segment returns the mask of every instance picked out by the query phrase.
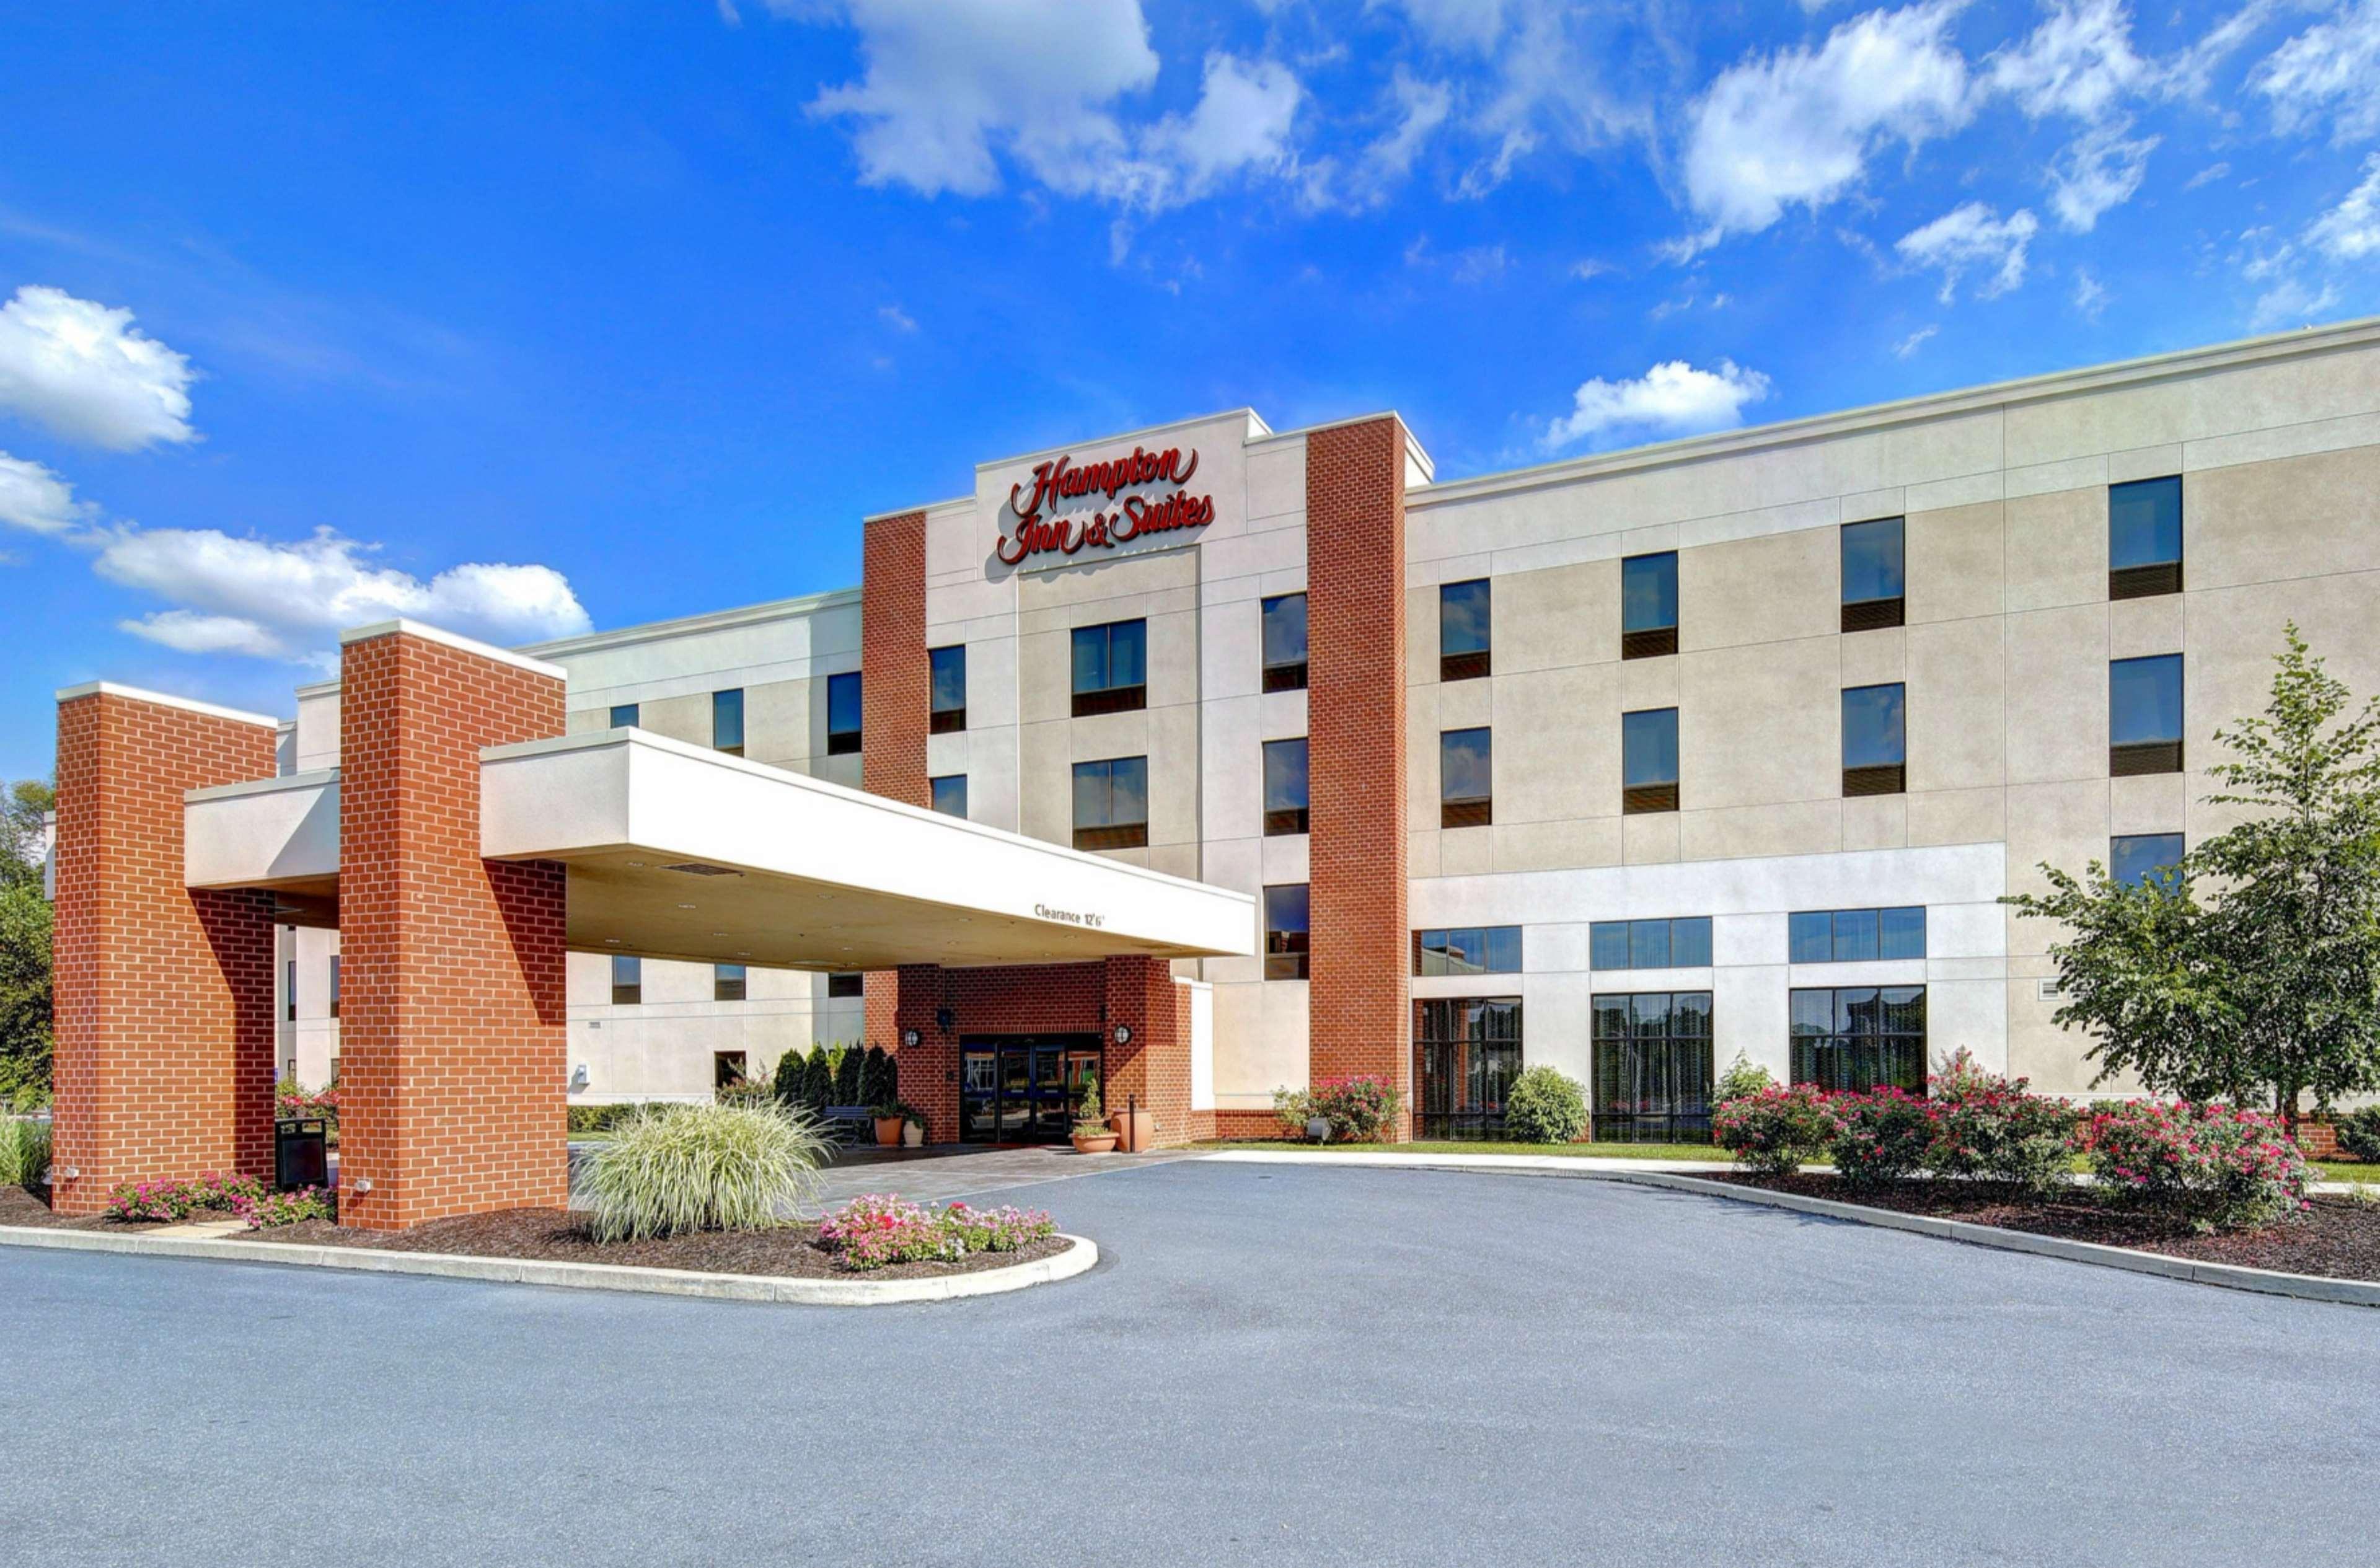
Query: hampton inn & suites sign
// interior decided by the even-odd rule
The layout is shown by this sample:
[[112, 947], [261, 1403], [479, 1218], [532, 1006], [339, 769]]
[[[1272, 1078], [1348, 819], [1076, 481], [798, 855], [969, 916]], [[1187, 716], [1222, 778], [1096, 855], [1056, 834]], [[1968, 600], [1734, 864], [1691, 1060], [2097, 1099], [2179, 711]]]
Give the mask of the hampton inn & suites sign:
[[996, 552], [999, 561], [1012, 566], [1057, 565], [1087, 550], [1101, 551], [1169, 533], [1203, 528], [1215, 517], [1214, 496], [1192, 493], [1187, 487], [1200, 466], [1197, 449], [1152, 451], [1136, 445], [1128, 455], [1079, 465], [1068, 454], [1035, 465], [1028, 479], [1013, 484]]

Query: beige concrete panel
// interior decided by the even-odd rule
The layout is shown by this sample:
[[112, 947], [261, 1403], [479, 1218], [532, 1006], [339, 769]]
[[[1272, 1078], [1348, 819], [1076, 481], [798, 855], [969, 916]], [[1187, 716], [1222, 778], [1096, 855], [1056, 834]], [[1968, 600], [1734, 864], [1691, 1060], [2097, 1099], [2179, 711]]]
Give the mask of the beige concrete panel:
[[1987, 503], [1908, 515], [1904, 524], [1906, 619], [1912, 624], [2001, 614], [2004, 609], [2005, 532], [2004, 504], [1995, 499]]
[[[1617, 663], [1599, 663], [1494, 677], [1496, 726], [1495, 781], [1498, 822], [1532, 822], [1616, 814], [1621, 784]], [[1438, 687], [1442, 704], [1457, 687]]]
[[2118, 835], [2185, 832], [2192, 791], [2191, 775], [2180, 773], [2110, 778], [2108, 833]]
[[2380, 529], [2374, 526], [2374, 496], [2380, 493], [2380, 448], [2363, 447], [2192, 473], [2184, 483], [2185, 582], [2193, 590], [2207, 590], [2286, 577], [2313, 570], [2360, 571], [2380, 567]]
[[2216, 760], [2210, 742], [2215, 729], [2265, 711], [2286, 626], [2293, 620], [2313, 653], [2325, 659], [2329, 675], [2346, 683], [2358, 699], [2380, 692], [2380, 638], [2373, 636], [2374, 606], [2380, 604], [2380, 573], [2360, 571], [2186, 594], [2185, 720], [2192, 761]]
[[1069, 748], [1071, 724], [1065, 721], [1024, 725], [1020, 734], [1018, 831], [1024, 835], [1059, 844], [1072, 843], [1072, 756]]
[[808, 770], [812, 776], [852, 789], [863, 788], [864, 753], [847, 753], [842, 755], [819, 757], [811, 760]]
[[1311, 853], [1310, 835], [1300, 833], [1266, 836], [1257, 841], [1261, 873], [1260, 885], [1280, 885], [1307, 882], [1310, 879]]
[[[1695, 861], [1751, 857], [1828, 853], [1844, 848], [1842, 804], [1838, 798], [1715, 809], [1689, 809], [1678, 814], [1681, 823], [1680, 858]], [[1631, 817], [1621, 820], [1631, 825], [1645, 819]]]
[[1620, 864], [1621, 857], [1622, 819], [1616, 814], [1617, 786], [1606, 800], [1614, 814], [1560, 820], [1507, 823], [1500, 821], [1492, 828], [1495, 841], [1495, 870], [1501, 871], [1578, 869]]
[[[2002, 409], [1994, 407], [1961, 414], [1944, 415], [1879, 431], [1880, 470], [1895, 483], [1904, 486], [1998, 469], [2003, 461], [2004, 425]], [[1859, 520], [1847, 515], [1844, 521]]]
[[[2108, 855], [2108, 788], [2105, 779], [2012, 786], [2007, 793], [2007, 858], [2009, 889], [2011, 893], [2045, 893], [2048, 884], [2036, 867], [2045, 862], [2079, 878], [2091, 861], [2106, 862]], [[2048, 923], [2010, 913], [2009, 953], [2040, 953], [2051, 931]]]
[[1615, 560], [1599, 560], [1570, 565], [1501, 575], [1494, 579], [1494, 667], [1500, 674], [1540, 670], [1617, 659], [1619, 649], [1619, 563]]
[[1272, 445], [1248, 453], [1245, 461], [1246, 514], [1251, 522], [1293, 514], [1302, 515], [1305, 508], [1307, 458], [1303, 439]]
[[1178, 612], [1150, 614], [1147, 620], [1147, 699], [1152, 707], [1196, 703], [1199, 699], [1199, 618], [1195, 613]]
[[1839, 535], [1821, 528], [1682, 551], [1679, 562], [1680, 646], [1682, 652], [1820, 636], [1839, 628], [1840, 578]]
[[[1199, 738], [1198, 710], [1192, 705], [1154, 710], [1146, 714], [1148, 744], [1149, 839], [1153, 845], [1196, 844], [1199, 834]], [[1132, 755], [1128, 751], [1101, 755]]]
[[1252, 595], [1226, 602], [1208, 602], [1203, 612], [1197, 638], [1199, 651], [1198, 687], [1208, 699], [1251, 697], [1260, 692], [1262, 662], [1260, 599]]
[[2180, 474], [2184, 470], [2186, 446], [2180, 442], [2113, 453], [2108, 456], [2108, 481], [2112, 484]]
[[[813, 754], [811, 725], [811, 680], [796, 679], [746, 687], [745, 703], [746, 758], [782, 768], [806, 763]], [[823, 749], [823, 732], [821, 727], [818, 749]], [[820, 706], [823, 708], [823, 688], [819, 691]]]
[[1197, 551], [1184, 548], [1160, 551], [1082, 564], [1049, 571], [1021, 574], [1015, 577], [1019, 615], [1039, 615], [1054, 611], [1082, 612], [1061, 623], [1068, 626], [1089, 625], [1146, 613], [1135, 608], [1110, 610], [1140, 596], [1196, 591], [1199, 570]]
[[1444, 830], [1439, 833], [1439, 875], [1455, 876], [1484, 874], [1496, 869], [1493, 828], [1484, 826]]
[[1668, 863], [1681, 859], [1681, 812], [1666, 812], [1621, 817], [1623, 863], [1631, 865]]
[[[1427, 829], [1409, 831], [1407, 869], [1409, 878], [1416, 879], [1434, 877], [1441, 874], [1439, 846], [1442, 832], [1433, 826]], [[1438, 820], [1434, 811], [1428, 820], [1434, 824]]]
[[1152, 844], [1143, 863], [1152, 869], [1171, 875], [1196, 881], [1199, 866], [1198, 845], [1190, 843]]
[[1908, 842], [1907, 796], [1848, 797], [1841, 802], [1841, 847], [1847, 851], [1904, 847]]
[[1066, 719], [1071, 715], [1072, 673], [1071, 635], [1067, 630], [1051, 630], [1018, 636], [1014, 641], [1017, 650], [1019, 717], [1026, 724]]
[[1438, 683], [1439, 661], [1439, 592], [1436, 585], [1408, 585], [1406, 614], [1407, 680], [1410, 687]]
[[2150, 656], [2179, 651], [2183, 648], [2185, 632], [2185, 595], [2165, 594], [2153, 597], [2111, 602], [2109, 605], [2109, 656], [2111, 660]]
[[1305, 1088], [1308, 1073], [1308, 986], [1301, 981], [1216, 986], [1213, 992], [1215, 1080], [1219, 1107], [1269, 1108], [1271, 1092], [1280, 1088]]
[[600, 731], [610, 727], [609, 706], [601, 708], [576, 710], [569, 712], [566, 719], [565, 733], [571, 735]]
[[1911, 515], [1999, 502], [2008, 494], [2004, 474], [1996, 468], [1988, 471], [1905, 487], [1904, 512]]
[[1441, 683], [1436, 687], [1438, 723], [1440, 729], [1456, 729], [1492, 725], [1496, 717], [1496, 694], [1498, 687], [1492, 678], [1470, 678], [1458, 681]]
[[1146, 709], [1109, 714], [1091, 715], [1067, 721], [1068, 763], [1136, 755], [1152, 757], [1150, 786], [1156, 787], [1156, 768], [1153, 741], [1162, 716], [1182, 712], [1195, 713], [1196, 709]]
[[1930, 1065], [1945, 1064], [1960, 1048], [1968, 1049], [1987, 1069], [2005, 1070], [2006, 1019], [2009, 987], [2003, 977], [1945, 979], [1929, 976], [1927, 986], [1927, 1044]]
[[638, 727], [649, 732], [706, 747], [712, 743], [712, 700], [710, 693], [649, 700], [640, 705]]
[[1840, 685], [1843, 687], [1906, 682], [1908, 636], [1904, 628], [1884, 628], [1841, 636], [1838, 648]]
[[1998, 785], [2006, 777], [2006, 654], [2003, 620], [1996, 618], [1932, 623], [1910, 629], [1905, 719], [1909, 786], [1913, 793]]
[[2014, 497], [2005, 503], [2007, 605], [2011, 612], [2103, 601], [2107, 598], [2108, 547], [2107, 495], [2104, 486], [2061, 490]]
[[1845, 524], [1904, 516], [1906, 508], [1906, 486], [1893, 486], [1879, 490], [1846, 495], [1840, 499], [1839, 522]]
[[1908, 843], [1912, 847], [1932, 845], [1998, 842], [2005, 833], [2005, 792], [1998, 787], [1912, 793], [1907, 799]]
[[1795, 641], [1682, 654], [1680, 755], [1682, 805], [1694, 809], [1840, 797], [1840, 701], [1835, 634]]
[[1620, 661], [1616, 665], [1620, 686], [1619, 709], [1622, 712], [1681, 706], [1682, 660], [1675, 655]]
[[2105, 602], [2014, 614], [2008, 618], [2008, 777], [2012, 784], [2106, 777], [2107, 772], [2108, 699], [2107, 608]]

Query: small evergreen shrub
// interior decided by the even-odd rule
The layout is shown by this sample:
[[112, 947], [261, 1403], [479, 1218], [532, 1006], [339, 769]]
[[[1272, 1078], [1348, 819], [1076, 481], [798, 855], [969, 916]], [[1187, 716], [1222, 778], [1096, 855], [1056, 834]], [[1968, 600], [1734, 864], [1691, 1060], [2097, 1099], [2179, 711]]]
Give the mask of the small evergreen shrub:
[[1873, 1186], [1910, 1177], [1923, 1168], [1936, 1139], [1935, 1111], [1928, 1101], [1887, 1085], [1864, 1094], [1836, 1095], [1828, 1101], [1840, 1128], [1831, 1143], [1831, 1157], [1839, 1178], [1850, 1185]]
[[1755, 1173], [1772, 1175], [1791, 1174], [1803, 1163], [1815, 1160], [1834, 1146], [1841, 1120], [1823, 1092], [1811, 1085], [1772, 1086], [1715, 1108], [1712, 1120], [1713, 1139]]
[[854, 1106], [863, 1104], [861, 1080], [864, 1064], [864, 1052], [855, 1044], [841, 1049], [833, 1063], [833, 1099], [831, 1103], [837, 1106]]
[[2374, 1105], [2339, 1115], [2334, 1121], [2334, 1131], [2340, 1149], [2354, 1160], [2364, 1161], [2380, 1161], [2380, 1105]]
[[1929, 1083], [1937, 1135], [1925, 1164], [1933, 1174], [2003, 1184], [2040, 1197], [2066, 1186], [2079, 1113], [2065, 1100], [2029, 1093], [2028, 1080], [1989, 1073], [1962, 1048]]
[[2197, 1231], [2262, 1228], [2305, 1208], [2310, 1168], [2277, 1118], [2217, 1103], [2134, 1100], [2095, 1107], [2082, 1123], [2080, 1139], [2101, 1185], [2114, 1198], [2152, 1207], [2183, 1218]]
[[806, 1054], [796, 1049], [787, 1049], [776, 1061], [771, 1076], [771, 1095], [779, 1104], [791, 1108], [801, 1105], [803, 1077], [806, 1068]]
[[577, 1134], [608, 1132], [625, 1121], [642, 1112], [645, 1109], [643, 1102], [631, 1101], [611, 1103], [571, 1105], [566, 1110], [566, 1131]]
[[820, 1044], [811, 1051], [803, 1070], [803, 1085], [800, 1100], [802, 1107], [814, 1114], [822, 1112], [832, 1100], [832, 1056], [827, 1045]]
[[1776, 1080], [1767, 1068], [1755, 1064], [1743, 1052], [1740, 1051], [1717, 1081], [1712, 1091], [1711, 1102], [1714, 1107], [1749, 1097], [1775, 1085]]
[[1275, 1093], [1275, 1113], [1298, 1136], [1303, 1136], [1307, 1120], [1318, 1115], [1329, 1123], [1331, 1141], [1377, 1141], [1392, 1126], [1402, 1105], [1402, 1094], [1390, 1082], [1368, 1076], [1351, 1076], [1319, 1079], [1305, 1090], [1277, 1089]]
[[0, 1186], [16, 1185], [30, 1188], [41, 1185], [51, 1164], [52, 1140], [51, 1124], [42, 1121], [12, 1118], [0, 1121]]
[[869, 1044], [865, 1052], [860, 1072], [859, 1102], [872, 1109], [890, 1108], [897, 1095], [890, 1080], [889, 1064], [891, 1059], [880, 1046]]
[[644, 1239], [706, 1230], [757, 1230], [780, 1224], [812, 1195], [826, 1145], [808, 1116], [767, 1101], [749, 1104], [684, 1105], [657, 1108], [622, 1124], [612, 1139], [599, 1146], [588, 1165], [580, 1195], [589, 1202], [588, 1233], [597, 1241]]
[[1073, 1133], [1076, 1136], [1089, 1137], [1105, 1136], [1110, 1132], [1102, 1104], [1100, 1090], [1095, 1069], [1086, 1074], [1082, 1090], [1076, 1104]]
[[1511, 1138], [1530, 1143], [1559, 1144], [1575, 1141], [1587, 1127], [1587, 1108], [1585, 1091], [1580, 1083], [1552, 1067], [1541, 1064], [1524, 1069], [1510, 1086], [1504, 1102], [1505, 1130]]

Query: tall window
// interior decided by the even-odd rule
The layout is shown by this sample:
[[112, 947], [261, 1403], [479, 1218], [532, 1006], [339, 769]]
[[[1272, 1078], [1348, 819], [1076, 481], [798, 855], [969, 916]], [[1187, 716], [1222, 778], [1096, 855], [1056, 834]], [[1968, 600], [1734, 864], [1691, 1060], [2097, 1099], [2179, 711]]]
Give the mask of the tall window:
[[342, 960], [340, 955], [332, 955], [329, 960], [328, 992], [329, 1016], [334, 1019], [339, 1018], [341, 1015], [342, 974]]
[[743, 1084], [746, 1080], [747, 1069], [747, 1057], [746, 1052], [741, 1051], [714, 1051], [714, 1088], [725, 1088]]
[[1076, 628], [1072, 633], [1072, 713], [1077, 717], [1146, 708], [1146, 621], [1134, 620]]
[[965, 647], [962, 645], [929, 650], [930, 695], [929, 733], [938, 734], [963, 731], [966, 728], [967, 692]]
[[2178, 475], [2108, 486], [2110, 599], [2153, 596], [2181, 591], [2183, 584], [2182, 480]]
[[2178, 833], [2116, 836], [2110, 840], [2110, 876], [2122, 886], [2136, 887], [2168, 880], [2181, 862], [2184, 852], [2184, 835]]
[[1418, 1135], [1424, 1138], [1493, 1138], [1502, 1136], [1505, 1096], [1512, 1082], [1521, 1073], [1523, 1058], [1523, 1012], [1519, 997], [1425, 999], [1415, 1003], [1416, 1114]]
[[1895, 517], [1848, 524], [1841, 529], [1841, 597], [1840, 631], [1847, 633], [1897, 626], [1904, 624], [1904, 519]]
[[1901, 794], [1905, 789], [1904, 685], [1897, 683], [1843, 689], [1841, 696], [1842, 729], [1842, 786], [1844, 796]]
[[640, 717], [640, 705], [636, 703], [612, 705], [609, 711], [609, 727], [613, 728], [638, 727]]
[[1464, 976], [1489, 973], [1519, 973], [1522, 969], [1522, 927], [1516, 926], [1415, 930], [1414, 937], [1414, 974], [1423, 977]]
[[1301, 834], [1309, 831], [1308, 793], [1308, 742], [1305, 736], [1263, 743], [1264, 832], [1267, 836]]
[[1302, 689], [1307, 687], [1307, 596], [1303, 592], [1266, 598], [1261, 602], [1262, 690], [1269, 692]]
[[745, 745], [744, 690], [737, 688], [714, 692], [712, 696], [712, 748], [731, 755], [742, 757]]
[[747, 966], [741, 964], [714, 964], [714, 1002], [742, 1002], [747, 999]]
[[1622, 715], [1622, 814], [1667, 812], [1680, 809], [1678, 711], [1672, 708], [1629, 712]]
[[1711, 993], [1704, 992], [1597, 994], [1593, 1002], [1594, 1137], [1601, 1142], [1704, 1142], [1708, 1140], [1713, 1047]]
[[1074, 766], [1074, 848], [1088, 850], [1104, 850], [1145, 846], [1148, 842], [1147, 758], [1134, 757], [1077, 763]]
[[855, 999], [864, 996], [864, 974], [856, 972], [837, 972], [828, 975], [827, 995], [831, 999]]
[[862, 675], [859, 672], [844, 672], [828, 676], [828, 720], [827, 750], [830, 755], [857, 754], [863, 750], [864, 711]]
[[1491, 592], [1488, 578], [1440, 585], [1440, 680], [1448, 681], [1484, 677], [1491, 674]]
[[2183, 769], [2183, 662], [2180, 654], [2112, 661], [2109, 666], [2109, 764], [2112, 776], [2176, 772]]
[[611, 957], [611, 1001], [613, 1005], [633, 1005], [641, 1003], [641, 958], [632, 955], [615, 954]]
[[962, 819], [968, 817], [968, 784], [967, 774], [937, 776], [929, 781], [931, 808], [939, 813]]
[[1916, 959], [1926, 957], [1926, 913], [1924, 906], [1899, 906], [1883, 908], [1807, 911], [1793, 912], [1789, 918], [1789, 957], [1793, 964]]
[[1791, 1079], [1796, 1084], [1812, 1084], [1828, 1091], [1864, 1091], [1888, 1085], [1916, 1095], [1925, 1092], [1926, 1070], [1925, 989], [1923, 985], [1797, 990], [1791, 991]]
[[1678, 649], [1679, 602], [1676, 552], [1669, 552], [1626, 558], [1621, 562], [1621, 658], [1632, 659], [1674, 654]]
[[1492, 735], [1488, 727], [1442, 732], [1440, 762], [1442, 829], [1492, 824]]
[[1590, 929], [1590, 964], [1596, 970], [1621, 970], [1634, 968], [1704, 967], [1711, 965], [1711, 923], [1708, 917], [1592, 922]]
[[1268, 886], [1263, 890], [1266, 929], [1264, 978], [1269, 980], [1308, 978], [1310, 927], [1309, 885], [1300, 883]]
[[287, 961], [285, 967], [285, 1021], [296, 1022], [298, 1015], [298, 961], [294, 958]]

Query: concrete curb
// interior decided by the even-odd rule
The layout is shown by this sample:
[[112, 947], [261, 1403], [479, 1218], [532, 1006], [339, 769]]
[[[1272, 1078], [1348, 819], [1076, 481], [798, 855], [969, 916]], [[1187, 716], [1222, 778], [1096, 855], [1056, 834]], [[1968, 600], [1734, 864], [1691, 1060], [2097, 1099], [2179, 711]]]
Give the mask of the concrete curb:
[[2131, 1271], [2185, 1282], [2306, 1300], [2380, 1307], [2380, 1282], [2305, 1275], [2188, 1259], [2142, 1250], [2033, 1234], [2019, 1231], [1724, 1183], [1663, 1169], [1612, 1169], [1620, 1161], [1597, 1161], [1587, 1169], [1578, 1158], [1511, 1156], [1451, 1157], [1272, 1153], [1257, 1151], [1220, 1151], [1208, 1158], [1234, 1161], [1254, 1153], [1255, 1162], [1391, 1166], [1475, 1173], [1502, 1173], [1609, 1181], [1724, 1198], [2005, 1250]]
[[524, 1284], [810, 1306], [864, 1307], [930, 1302], [1006, 1293], [1077, 1276], [1097, 1265], [1099, 1250], [1089, 1238], [1060, 1234], [1072, 1246], [1054, 1257], [1010, 1266], [934, 1278], [897, 1280], [799, 1279], [610, 1264], [579, 1263], [161, 1235], [153, 1233], [126, 1235], [32, 1227], [0, 1226], [0, 1245], [419, 1275]]

